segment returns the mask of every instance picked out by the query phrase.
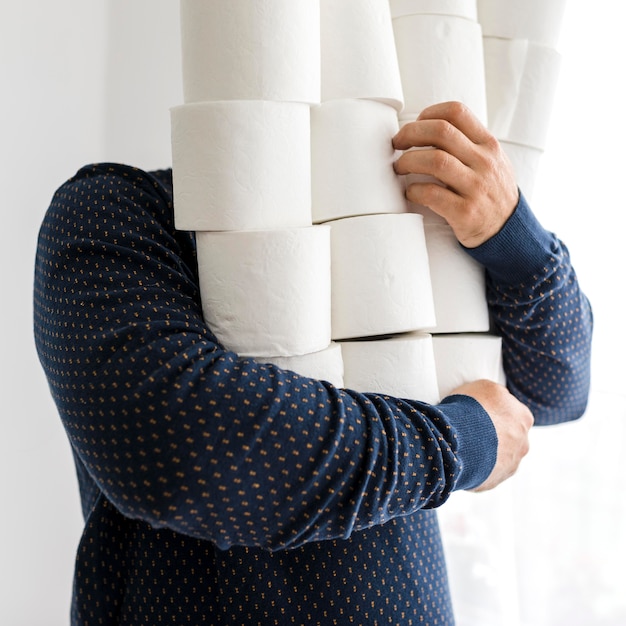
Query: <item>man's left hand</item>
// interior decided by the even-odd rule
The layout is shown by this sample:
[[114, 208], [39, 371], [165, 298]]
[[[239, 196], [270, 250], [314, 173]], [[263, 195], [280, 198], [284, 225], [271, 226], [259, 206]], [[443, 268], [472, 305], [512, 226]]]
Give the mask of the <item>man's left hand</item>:
[[406, 196], [412, 202], [426, 206], [443, 217], [451, 226], [458, 240], [468, 248], [478, 247], [498, 232], [515, 209], [520, 198], [512, 166], [497, 140], [471, 112], [467, 107], [458, 102], [446, 102], [427, 107], [415, 121], [404, 125], [392, 140], [395, 149], [405, 151], [394, 164], [396, 174], [425, 174], [437, 178], [444, 186], [431, 182], [414, 183], [407, 188]]

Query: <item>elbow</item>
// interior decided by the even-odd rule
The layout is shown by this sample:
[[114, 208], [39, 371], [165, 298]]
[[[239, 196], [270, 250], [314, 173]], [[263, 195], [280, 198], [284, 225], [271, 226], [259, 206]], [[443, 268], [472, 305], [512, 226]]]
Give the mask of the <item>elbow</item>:
[[577, 363], [563, 362], [550, 380], [538, 381], [533, 390], [524, 394], [518, 389], [511, 389], [512, 393], [522, 400], [532, 410], [535, 420], [535, 425], [541, 426], [569, 422], [577, 420], [584, 416], [588, 405], [590, 390], [590, 372], [588, 363]]
[[536, 425], [547, 425], [578, 420], [585, 414], [589, 400], [591, 375], [591, 341], [593, 324], [590, 308], [585, 308], [585, 317], [577, 319], [577, 323], [572, 326], [575, 332], [564, 331], [552, 336], [551, 345], [544, 345], [541, 350], [532, 349], [510, 361], [507, 371], [507, 383], [511, 392], [533, 412]]
[[572, 350], [563, 364], [562, 371], [563, 388], [565, 392], [563, 404], [568, 416], [568, 421], [577, 420], [584, 416], [588, 405], [591, 387], [591, 343], [593, 324], [593, 319], [590, 308], [588, 308], [587, 323], [581, 325], [581, 340], [577, 345], [576, 350]]

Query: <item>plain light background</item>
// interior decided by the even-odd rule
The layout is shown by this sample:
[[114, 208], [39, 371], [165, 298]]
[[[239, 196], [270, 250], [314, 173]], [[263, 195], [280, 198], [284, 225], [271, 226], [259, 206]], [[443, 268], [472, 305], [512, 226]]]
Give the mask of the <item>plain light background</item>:
[[[96, 161], [120, 161], [146, 168], [170, 166], [169, 107], [182, 103], [177, 0], [110, 0], [103, 2], [33, 0], [0, 7], [0, 59], [2, 94], [0, 101], [0, 198], [3, 221], [0, 266], [2, 278], [2, 358], [0, 374], [0, 623], [7, 626], [61, 626], [68, 623], [74, 553], [83, 527], [70, 450], [35, 354], [32, 336], [32, 273], [38, 227], [55, 189], [84, 164]], [[559, 46], [563, 59], [550, 133], [532, 203], [541, 221], [568, 243], [582, 286], [593, 303], [596, 324], [593, 363], [593, 390], [589, 413], [580, 423], [537, 434], [528, 465], [527, 498], [535, 498], [542, 519], [540, 531], [535, 532], [531, 517], [517, 537], [541, 562], [548, 583], [538, 586], [532, 559], [521, 562], [523, 616], [529, 626], [623, 626], [626, 622], [625, 575], [626, 549], [626, 476], [623, 460], [626, 450], [625, 332], [623, 302], [626, 200], [624, 195], [626, 122], [623, 110], [626, 8], [609, 0], [569, 0]]]

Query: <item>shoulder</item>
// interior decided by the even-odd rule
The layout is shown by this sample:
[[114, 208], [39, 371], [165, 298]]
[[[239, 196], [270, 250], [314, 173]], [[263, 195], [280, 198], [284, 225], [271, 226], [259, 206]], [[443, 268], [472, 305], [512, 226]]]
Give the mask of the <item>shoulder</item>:
[[116, 233], [134, 231], [159, 237], [164, 234], [175, 236], [171, 170], [166, 169], [149, 172], [131, 166], [113, 163], [97, 163], [82, 167], [56, 190], [41, 224], [40, 235], [66, 240], [78, 237], [96, 240], [115, 238]]
[[101, 212], [107, 208], [111, 209], [122, 204], [135, 205], [139, 209], [150, 210], [156, 217], [169, 221], [172, 217], [172, 183], [171, 170], [158, 170], [150, 173], [131, 166], [112, 163], [97, 163], [82, 167], [78, 172], [61, 185], [54, 195], [51, 208], [70, 210], [92, 211]]
[[193, 233], [174, 229], [171, 170], [167, 169], [148, 172], [126, 165], [111, 163], [97, 163], [83, 167], [57, 189], [40, 226], [37, 259], [62, 258], [64, 262], [79, 266], [89, 254], [105, 255], [109, 259], [133, 256], [139, 261], [150, 255], [159, 259], [166, 266], [184, 267], [195, 268], [195, 245]]
[[109, 183], [111, 185], [118, 185], [123, 184], [135, 187], [141, 186], [154, 187], [154, 189], [172, 187], [172, 173], [171, 168], [167, 168], [150, 171], [146, 171], [140, 168], [125, 164], [108, 162], [88, 164], [80, 168], [64, 185], [72, 185], [82, 182], [91, 181], [97, 184]]

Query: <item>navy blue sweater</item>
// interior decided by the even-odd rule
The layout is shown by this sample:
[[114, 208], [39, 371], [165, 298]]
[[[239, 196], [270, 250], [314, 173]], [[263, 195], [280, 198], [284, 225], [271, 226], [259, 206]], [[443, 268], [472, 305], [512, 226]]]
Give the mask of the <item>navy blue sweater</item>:
[[[474, 399], [455, 395], [434, 406], [412, 400], [354, 392], [247, 359], [225, 350], [202, 320], [193, 234], [173, 229], [171, 169], [148, 173], [122, 165], [100, 164], [83, 168], [57, 191], [41, 226], [35, 270], [34, 327], [37, 349], [75, 457], [86, 526], [77, 553], [72, 612], [73, 625], [162, 624], [454, 624], [435, 509], [455, 490], [475, 487], [488, 477], [496, 459], [497, 437], [489, 417]], [[580, 291], [565, 246], [539, 225], [523, 198], [500, 234], [470, 253], [487, 268], [489, 304], [495, 328], [504, 338], [504, 364], [512, 392], [531, 407], [538, 425], [575, 419], [583, 413], [588, 394], [591, 311]]]

